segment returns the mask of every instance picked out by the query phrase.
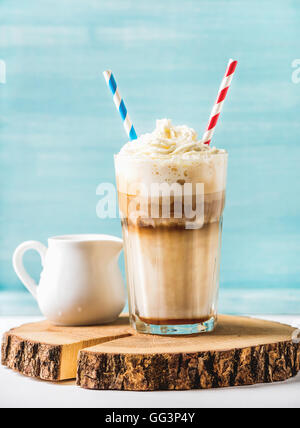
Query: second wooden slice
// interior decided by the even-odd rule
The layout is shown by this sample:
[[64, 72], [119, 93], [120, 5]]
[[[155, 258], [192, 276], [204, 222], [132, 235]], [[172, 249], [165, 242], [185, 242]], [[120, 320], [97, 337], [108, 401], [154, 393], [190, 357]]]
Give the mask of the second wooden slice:
[[84, 388], [101, 390], [106, 389], [145, 391], [154, 390], [176, 390], [201, 389], [258, 384], [285, 380], [296, 375], [300, 369], [300, 346], [291, 339], [296, 329], [289, 326], [271, 322], [241, 317], [227, 316], [220, 316], [218, 326], [213, 333], [195, 336], [175, 337], [170, 336], [166, 337], [135, 334], [127, 337], [104, 343], [81, 351], [79, 355], [77, 378], [77, 384]]

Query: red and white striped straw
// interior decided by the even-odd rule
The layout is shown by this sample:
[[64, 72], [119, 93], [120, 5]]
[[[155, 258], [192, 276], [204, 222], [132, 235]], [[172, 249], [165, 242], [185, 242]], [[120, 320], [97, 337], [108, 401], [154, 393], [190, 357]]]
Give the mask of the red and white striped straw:
[[209, 122], [205, 133], [202, 140], [204, 144], [209, 145], [213, 136], [223, 105], [230, 86], [232, 81], [233, 76], [238, 62], [230, 59], [225, 75], [220, 86], [217, 98], [211, 113]]

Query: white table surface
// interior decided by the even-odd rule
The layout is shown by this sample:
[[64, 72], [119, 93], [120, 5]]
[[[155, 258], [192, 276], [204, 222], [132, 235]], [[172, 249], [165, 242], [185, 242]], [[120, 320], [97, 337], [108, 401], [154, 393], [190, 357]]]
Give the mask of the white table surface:
[[[207, 390], [179, 391], [137, 392], [113, 391], [96, 391], [84, 390], [76, 387], [73, 381], [56, 384], [27, 378], [0, 366], [0, 408], [30, 407], [41, 408], [65, 407], [72, 408], [82, 407], [87, 408], [131, 408], [168, 408], [172, 407], [177, 408], [183, 407], [196, 408], [233, 407], [237, 408], [246, 407], [290, 408], [295, 407], [300, 408], [300, 373], [297, 377], [281, 383], [258, 385], [247, 387], [241, 387]], [[16, 317], [12, 318], [0, 317], [0, 336], [9, 329], [24, 323], [39, 320], [32, 317]], [[261, 316], [261, 318], [273, 320], [300, 327], [300, 316]]]

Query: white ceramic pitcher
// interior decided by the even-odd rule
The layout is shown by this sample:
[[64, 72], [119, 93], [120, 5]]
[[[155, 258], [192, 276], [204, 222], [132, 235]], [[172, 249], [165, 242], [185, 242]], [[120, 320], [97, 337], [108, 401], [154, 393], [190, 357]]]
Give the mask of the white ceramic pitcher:
[[[42, 243], [35, 241], [24, 242], [16, 249], [13, 259], [14, 268], [19, 278], [38, 302], [40, 309], [44, 316], [55, 324], [67, 326], [74, 325], [89, 325], [107, 323], [116, 319], [123, 309], [125, 304], [125, 289], [118, 263], [118, 259], [123, 246], [123, 241], [119, 238], [107, 235], [67, 235], [48, 239], [48, 250]], [[26, 271], [23, 264], [24, 253], [29, 250], [35, 250], [40, 254], [43, 267], [39, 287]]]

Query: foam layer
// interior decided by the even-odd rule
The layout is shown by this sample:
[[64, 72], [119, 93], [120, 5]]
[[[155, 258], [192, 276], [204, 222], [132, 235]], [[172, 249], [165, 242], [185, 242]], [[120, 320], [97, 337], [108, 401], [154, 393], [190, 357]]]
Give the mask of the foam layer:
[[143, 135], [138, 139], [127, 143], [115, 157], [115, 162], [119, 192], [134, 194], [133, 188], [135, 183], [142, 183], [149, 187], [152, 183], [162, 183], [166, 182], [170, 184], [178, 182], [182, 184], [187, 183], [204, 183], [204, 193], [216, 193], [224, 190], [226, 186], [227, 158], [228, 156], [225, 150], [221, 150], [205, 145], [198, 139], [195, 131], [187, 126], [173, 126], [170, 120], [165, 119], [157, 121], [156, 129], [152, 133]]

